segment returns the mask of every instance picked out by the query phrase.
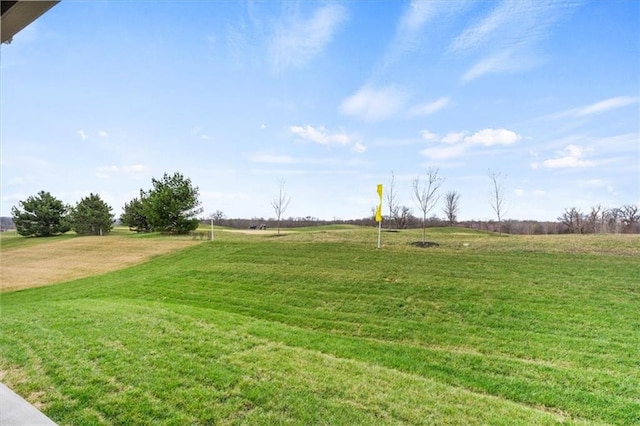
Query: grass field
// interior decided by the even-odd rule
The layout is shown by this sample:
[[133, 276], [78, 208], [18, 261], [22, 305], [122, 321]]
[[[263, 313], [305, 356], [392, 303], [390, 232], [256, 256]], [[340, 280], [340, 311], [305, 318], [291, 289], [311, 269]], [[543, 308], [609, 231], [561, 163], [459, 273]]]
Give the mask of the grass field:
[[[49, 286], [0, 294], [0, 380], [27, 398], [59, 424], [640, 424], [640, 236], [501, 236], [452, 228], [428, 230], [428, 239], [440, 245], [422, 250], [409, 244], [420, 239], [420, 230], [383, 234], [383, 249], [377, 250], [374, 228], [311, 228], [277, 237], [271, 231], [249, 234], [218, 231], [214, 242], [201, 242], [128, 268]], [[13, 247], [2, 245], [2, 268]], [[33, 245], [33, 249], [53, 248], [55, 241]]]

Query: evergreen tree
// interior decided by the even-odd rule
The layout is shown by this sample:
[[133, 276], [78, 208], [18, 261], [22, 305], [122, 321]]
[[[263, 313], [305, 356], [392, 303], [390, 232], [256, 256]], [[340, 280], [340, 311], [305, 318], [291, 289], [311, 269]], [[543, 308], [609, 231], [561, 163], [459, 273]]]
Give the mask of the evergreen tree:
[[199, 193], [197, 187], [192, 186], [190, 179], [186, 178], [180, 173], [176, 172], [172, 175], [165, 173], [161, 179], [152, 179], [153, 187], [144, 199], [144, 211], [147, 219], [153, 230], [180, 234], [184, 234], [198, 227], [199, 222], [196, 216], [202, 212], [198, 198]]
[[139, 198], [134, 198], [129, 203], [125, 203], [122, 214], [120, 217], [120, 222], [124, 225], [128, 226], [131, 231], [140, 232], [151, 232], [151, 226], [148, 221], [145, 211], [144, 198], [144, 193], [142, 190]]
[[50, 236], [61, 234], [70, 230], [70, 222], [68, 216], [69, 208], [61, 201], [52, 196], [49, 192], [41, 191], [37, 195], [28, 197], [26, 201], [19, 201], [21, 208], [14, 206], [12, 208], [12, 218], [18, 233], [24, 236], [35, 236], [39, 237]]
[[109, 233], [112, 229], [112, 225], [114, 221], [114, 217], [111, 207], [101, 199], [99, 195], [91, 193], [88, 197], [83, 198], [72, 211], [72, 217], [73, 229], [80, 235], [101, 235]]

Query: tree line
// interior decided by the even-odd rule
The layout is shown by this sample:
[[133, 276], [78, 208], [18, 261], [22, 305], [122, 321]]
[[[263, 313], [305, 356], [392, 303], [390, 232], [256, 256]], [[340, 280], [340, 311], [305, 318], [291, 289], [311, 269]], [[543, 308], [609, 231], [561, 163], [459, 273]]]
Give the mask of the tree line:
[[[143, 232], [155, 231], [180, 234], [184, 234], [196, 229], [199, 225], [198, 214], [202, 212], [198, 198], [198, 188], [193, 186], [188, 178], [177, 172], [172, 175], [165, 173], [161, 179], [152, 178], [152, 187], [149, 191], [140, 190], [140, 196], [125, 204], [120, 222], [132, 231]], [[80, 235], [105, 235], [111, 232], [115, 219], [111, 207], [95, 193], [83, 198], [74, 206], [67, 205], [46, 191], [40, 191], [37, 195], [31, 196], [12, 208], [12, 220], [19, 234], [25, 236], [45, 237], [63, 234], [71, 230]]]
[[[640, 233], [640, 215], [638, 206], [630, 204], [608, 210], [599, 204], [586, 213], [575, 207], [566, 208], [557, 222], [504, 220], [505, 204], [504, 175], [489, 170], [491, 189], [488, 201], [497, 216], [497, 221], [458, 221], [460, 194], [456, 191], [449, 191], [444, 196], [443, 219], [432, 213], [440, 199], [439, 189], [444, 181], [437, 168], [429, 168], [424, 178], [418, 176], [412, 182], [412, 196], [420, 212], [420, 216], [413, 216], [411, 207], [399, 204], [395, 184], [395, 175], [391, 172], [391, 181], [385, 192], [388, 214], [384, 218], [388, 230], [422, 228], [422, 237], [425, 242], [426, 228], [438, 226], [457, 226], [502, 233], [523, 234], [596, 233]], [[200, 222], [213, 220], [218, 225], [236, 228], [248, 228], [263, 224], [280, 230], [281, 226], [289, 227], [336, 224], [376, 225], [374, 209], [371, 216], [358, 219], [338, 220], [322, 220], [309, 216], [303, 218], [283, 217], [292, 199], [284, 190], [284, 181], [280, 181], [278, 196], [271, 201], [276, 218], [227, 219], [220, 209], [210, 215], [208, 219], [197, 219], [202, 210], [199, 199], [199, 189], [180, 173], [176, 172], [172, 175], [165, 173], [161, 179], [152, 178], [150, 190], [140, 189], [139, 196], [125, 203], [119, 222], [134, 232], [161, 232], [173, 234], [185, 234], [197, 228]], [[111, 207], [95, 193], [81, 199], [75, 206], [66, 205], [46, 191], [40, 191], [37, 195], [29, 197], [12, 208], [12, 220], [19, 234], [25, 236], [46, 236], [57, 235], [73, 230], [80, 235], [105, 235], [112, 231], [115, 220]]]
[[581, 234], [590, 233], [640, 233], [640, 214], [638, 206], [629, 204], [624, 206], [610, 209], [605, 208], [601, 205], [593, 206], [589, 211], [584, 213], [579, 209], [575, 207], [567, 208], [558, 219], [562, 223], [564, 232], [569, 233]]

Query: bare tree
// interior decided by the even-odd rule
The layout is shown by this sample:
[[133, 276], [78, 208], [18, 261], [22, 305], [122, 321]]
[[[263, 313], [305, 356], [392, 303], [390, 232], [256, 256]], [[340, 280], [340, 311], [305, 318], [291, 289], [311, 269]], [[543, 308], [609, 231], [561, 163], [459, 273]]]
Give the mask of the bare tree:
[[399, 207], [398, 212], [396, 219], [397, 228], [400, 229], [404, 229], [408, 227], [408, 223], [411, 217], [411, 209], [408, 207], [403, 205]]
[[625, 226], [625, 230], [633, 229], [634, 224], [640, 223], [640, 214], [638, 206], [630, 204], [622, 206], [619, 210], [620, 217], [622, 222]]
[[278, 196], [271, 201], [271, 204], [273, 208], [277, 218], [277, 230], [279, 236], [280, 234], [280, 228], [281, 218], [287, 209], [291, 200], [290, 198], [284, 190], [285, 181], [280, 179]]
[[582, 233], [583, 229], [582, 220], [583, 222], [583, 214], [578, 208], [573, 207], [569, 209], [566, 209], [562, 216], [558, 218], [562, 223], [566, 226], [569, 233]]
[[459, 202], [460, 194], [455, 191], [448, 191], [445, 196], [445, 205], [443, 210], [449, 222], [450, 227], [454, 225], [456, 221], [459, 209]]
[[501, 223], [506, 209], [505, 202], [505, 197], [504, 176], [499, 172], [488, 170], [488, 176], [491, 182], [491, 189], [489, 201], [490, 204], [497, 216], [498, 222], [498, 229], [500, 236], [502, 232]]
[[215, 212], [210, 215], [210, 219], [212, 219], [216, 224], [220, 224], [220, 221], [225, 218], [225, 214], [220, 210], [216, 210]]
[[597, 206], [593, 206], [589, 213], [586, 217], [588, 224], [588, 232], [598, 233], [598, 224], [601, 212], [605, 211], [599, 203]]
[[439, 199], [437, 192], [441, 185], [444, 179], [439, 176], [439, 169], [430, 167], [427, 173], [424, 183], [419, 175], [413, 180], [413, 195], [418, 206], [423, 213], [422, 222], [422, 243], [426, 244], [426, 221], [427, 215], [436, 205]]
[[391, 221], [395, 222], [396, 228], [398, 228], [398, 216], [400, 208], [397, 199], [397, 194], [395, 191], [395, 187], [394, 183], [395, 179], [394, 173], [395, 172], [391, 171], [391, 180], [388, 189], [385, 193], [385, 197], [389, 210], [389, 229], [391, 226]]

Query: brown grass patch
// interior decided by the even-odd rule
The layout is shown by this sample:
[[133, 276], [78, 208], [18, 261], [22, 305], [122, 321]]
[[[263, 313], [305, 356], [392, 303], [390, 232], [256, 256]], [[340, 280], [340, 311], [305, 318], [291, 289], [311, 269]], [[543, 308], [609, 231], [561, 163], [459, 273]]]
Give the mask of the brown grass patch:
[[198, 243], [189, 239], [171, 238], [151, 238], [137, 239], [113, 235], [105, 237], [90, 236], [58, 241], [3, 251], [0, 260], [0, 291], [10, 291], [53, 284], [119, 269], [141, 263], [150, 258]]

